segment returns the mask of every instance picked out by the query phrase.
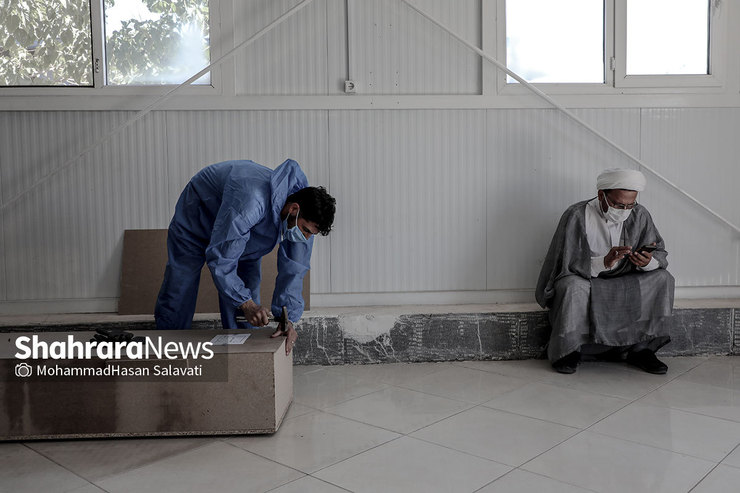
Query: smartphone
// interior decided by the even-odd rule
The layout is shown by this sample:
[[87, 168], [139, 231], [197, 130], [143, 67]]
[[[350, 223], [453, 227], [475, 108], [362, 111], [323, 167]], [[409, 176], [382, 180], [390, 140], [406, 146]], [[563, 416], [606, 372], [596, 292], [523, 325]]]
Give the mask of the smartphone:
[[651, 245], [647, 244], [649, 245], [644, 245], [639, 248], [636, 252], [641, 253], [650, 253], [656, 250], [658, 246], [654, 245]]

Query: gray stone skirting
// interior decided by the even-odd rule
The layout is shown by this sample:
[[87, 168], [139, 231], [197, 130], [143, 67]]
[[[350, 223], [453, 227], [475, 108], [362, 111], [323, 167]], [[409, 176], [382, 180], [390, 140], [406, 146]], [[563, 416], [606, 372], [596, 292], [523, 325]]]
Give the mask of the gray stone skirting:
[[[546, 311], [461, 313], [375, 314], [371, 310], [366, 314], [313, 316], [309, 311], [296, 328], [300, 335], [294, 354], [295, 364], [312, 364], [327, 365], [464, 360], [496, 360], [536, 358], [542, 356], [550, 331]], [[660, 350], [661, 355], [740, 354], [740, 309], [732, 308], [675, 308], [671, 328], [671, 343]], [[102, 327], [129, 330], [155, 329], [153, 321], [123, 321], [66, 325], [23, 325], [0, 327], [0, 332], [10, 332], [95, 330]], [[221, 323], [215, 319], [194, 321], [193, 328], [204, 329], [219, 329]]]

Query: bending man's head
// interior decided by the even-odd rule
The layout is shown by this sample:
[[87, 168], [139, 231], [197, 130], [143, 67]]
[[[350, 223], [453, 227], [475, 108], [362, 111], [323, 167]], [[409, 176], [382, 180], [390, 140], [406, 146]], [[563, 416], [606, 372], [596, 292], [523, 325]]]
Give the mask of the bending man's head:
[[336, 200], [328, 193], [324, 187], [306, 187], [288, 196], [282, 213], [287, 215], [290, 227], [294, 226], [297, 216], [310, 224], [310, 233], [315, 234], [328, 235], [331, 230], [334, 219]]

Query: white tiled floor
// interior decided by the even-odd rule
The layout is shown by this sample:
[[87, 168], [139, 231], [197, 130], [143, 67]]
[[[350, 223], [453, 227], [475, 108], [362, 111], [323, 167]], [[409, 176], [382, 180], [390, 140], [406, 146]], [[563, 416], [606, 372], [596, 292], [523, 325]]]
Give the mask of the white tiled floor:
[[620, 364], [584, 363], [575, 375], [556, 375], [545, 361], [469, 362], [295, 368], [295, 400], [284, 423], [274, 436], [0, 443], [0, 492], [277, 492], [481, 492], [663, 492], [724, 493], [740, 490], [740, 357], [705, 357], [665, 358], [670, 370], [666, 376], [650, 375]]

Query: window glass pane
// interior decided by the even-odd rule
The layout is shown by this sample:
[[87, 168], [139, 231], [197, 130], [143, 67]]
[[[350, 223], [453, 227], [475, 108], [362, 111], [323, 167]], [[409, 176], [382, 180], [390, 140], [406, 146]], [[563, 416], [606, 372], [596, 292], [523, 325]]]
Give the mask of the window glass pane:
[[[506, 27], [507, 67], [531, 82], [562, 83], [604, 83], [604, 77], [604, 11], [603, 0], [506, 0]], [[507, 82], [516, 82], [508, 76]]]
[[0, 86], [88, 86], [93, 84], [92, 66], [91, 23], [89, 0], [0, 0]]
[[708, 43], [709, 5], [707, 0], [627, 0], [627, 48], [626, 71], [627, 75], [708, 74]]
[[[180, 84], [209, 64], [208, 0], [105, 0], [105, 24], [108, 85]], [[210, 74], [206, 74], [195, 83], [210, 84]]]

